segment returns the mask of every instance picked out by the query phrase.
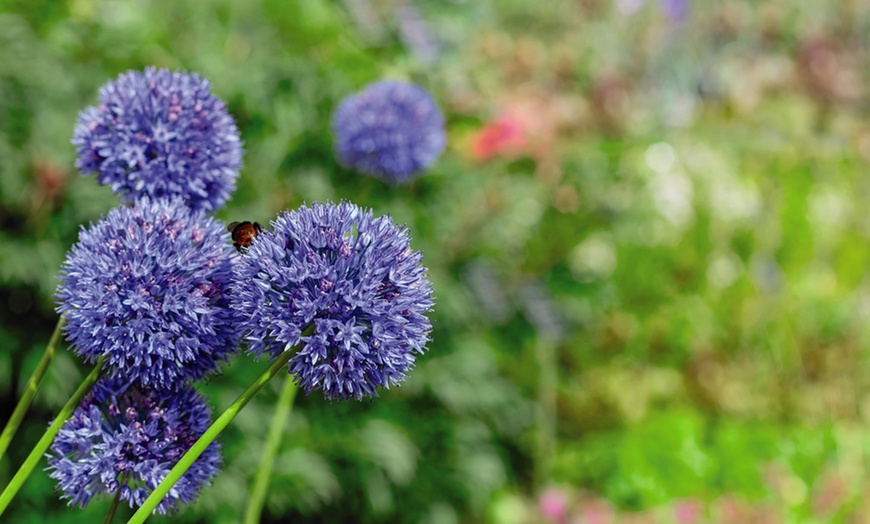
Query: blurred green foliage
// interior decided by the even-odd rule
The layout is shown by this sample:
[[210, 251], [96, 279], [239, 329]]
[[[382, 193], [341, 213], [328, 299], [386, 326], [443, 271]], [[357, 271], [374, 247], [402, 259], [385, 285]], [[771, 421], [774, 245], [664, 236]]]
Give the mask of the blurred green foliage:
[[[198, 72], [208, 78], [239, 124], [247, 150], [236, 194], [219, 219], [268, 221], [279, 211], [310, 201], [350, 199], [409, 226], [415, 248], [423, 251], [437, 295], [433, 341], [406, 384], [371, 402], [329, 404], [316, 395], [297, 399], [275, 467], [263, 522], [538, 522], [544, 519], [535, 497], [552, 484], [568, 494], [573, 515], [589, 519], [593, 512], [634, 522], [859, 522], [870, 516], [867, 423], [870, 412], [868, 361], [870, 222], [860, 203], [870, 197], [867, 33], [870, 5], [861, 1], [841, 3], [693, 1], [685, 21], [671, 21], [653, 0], [443, 1], [358, 0], [286, 2], [69, 0], [57, 2], [0, 1], [0, 393], [7, 418], [56, 321], [52, 297], [56, 272], [80, 229], [118, 203], [109, 190], [75, 173], [71, 134], [78, 110], [95, 103], [97, 88], [123, 71], [152, 65]], [[415, 81], [431, 91], [447, 116], [450, 146], [433, 170], [409, 186], [394, 188], [338, 167], [331, 154], [330, 116], [341, 97], [383, 76]], [[172, 518], [179, 522], [238, 522], [280, 384], [273, 384], [246, 409], [223, 435], [225, 470], [195, 504]], [[0, 470], [0, 484], [5, 484], [84, 373], [75, 356], [61, 352]], [[96, 501], [85, 511], [65, 507], [45, 473], [35, 472], [5, 517], [10, 522], [88, 522], [103, 519], [109, 501]], [[225, 407], [265, 366], [239, 354], [220, 376], [201, 386], [217, 410]], [[398, 8], [415, 6], [438, 50], [420, 49]]]

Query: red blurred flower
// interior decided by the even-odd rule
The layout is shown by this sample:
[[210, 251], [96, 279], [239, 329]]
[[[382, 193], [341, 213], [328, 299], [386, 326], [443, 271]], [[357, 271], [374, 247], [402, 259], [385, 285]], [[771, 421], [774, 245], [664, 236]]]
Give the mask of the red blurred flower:
[[514, 115], [504, 115], [491, 122], [478, 131], [472, 139], [472, 156], [479, 161], [486, 161], [496, 156], [517, 156], [527, 144], [526, 134], [524, 130], [523, 122]]

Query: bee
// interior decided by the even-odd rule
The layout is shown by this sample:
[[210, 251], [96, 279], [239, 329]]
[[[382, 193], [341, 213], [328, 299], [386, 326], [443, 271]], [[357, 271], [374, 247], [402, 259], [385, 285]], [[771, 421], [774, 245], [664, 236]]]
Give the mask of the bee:
[[250, 246], [256, 236], [263, 230], [259, 223], [246, 221], [240, 222], [236, 221], [231, 223], [227, 226], [227, 230], [231, 233], [234, 247], [241, 253], [242, 247], [246, 248]]

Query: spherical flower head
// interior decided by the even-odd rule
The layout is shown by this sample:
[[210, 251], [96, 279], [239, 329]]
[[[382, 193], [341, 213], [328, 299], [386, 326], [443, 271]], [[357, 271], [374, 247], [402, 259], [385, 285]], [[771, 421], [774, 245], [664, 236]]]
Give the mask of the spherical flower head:
[[98, 106], [88, 108], [80, 113], [73, 140], [78, 155], [76, 166], [84, 175], [95, 173], [100, 184], [108, 184], [116, 194], [129, 201], [145, 196], [160, 198], [179, 196], [192, 208], [213, 211], [222, 206], [234, 190], [241, 163], [242, 151], [239, 133], [223, 102], [211, 95], [209, 82], [196, 75], [149, 68], [143, 72], [129, 71], [100, 88]]
[[425, 90], [415, 85], [394, 81], [381, 81], [370, 86], [358, 93], [347, 97], [342, 101], [332, 120], [336, 156], [342, 165], [382, 179], [388, 183], [397, 184], [410, 181], [435, 161], [445, 148], [444, 118], [433, 100]]
[[234, 314], [227, 297], [231, 283], [233, 251], [221, 224], [201, 211], [191, 210], [178, 200], [153, 200], [144, 198], [131, 207], [114, 208], [103, 219], [80, 232], [79, 240], [68, 253], [60, 274], [61, 283], [56, 293], [58, 312], [66, 317], [65, 333], [74, 351], [91, 362], [104, 355], [111, 374], [162, 388], [175, 387], [186, 380], [199, 378], [218, 369], [239, 343], [239, 336], [234, 326]]
[[[211, 425], [210, 412], [202, 396], [189, 386], [173, 392], [140, 386], [117, 379], [104, 378], [85, 396], [82, 403], [60, 430], [47, 454], [51, 478], [57, 481], [58, 489], [69, 504], [85, 508], [94, 496], [104, 495], [113, 496], [120, 490], [120, 499], [129, 503], [130, 507], [139, 507], [185, 453]], [[220, 469], [221, 461], [219, 444], [212, 442], [157, 506], [155, 513], [164, 514], [194, 500], [200, 491]]]
[[432, 288], [421, 262], [422, 254], [411, 249], [407, 230], [393, 224], [389, 217], [373, 218], [372, 212], [346, 202], [338, 204], [317, 204], [281, 214], [272, 224], [272, 231], [265, 231], [259, 235], [234, 267], [236, 280], [231, 300], [239, 315], [251, 352], [275, 357], [301, 343], [301, 347], [289, 362], [289, 370], [307, 393], [318, 388], [330, 400], [377, 396], [376, 387], [387, 388], [402, 381], [429, 340], [431, 324], [426, 315], [433, 307]]

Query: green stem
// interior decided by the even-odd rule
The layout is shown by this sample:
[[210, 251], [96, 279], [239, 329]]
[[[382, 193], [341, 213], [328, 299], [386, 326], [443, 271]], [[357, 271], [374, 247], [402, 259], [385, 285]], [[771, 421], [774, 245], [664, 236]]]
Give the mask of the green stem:
[[126, 485], [129, 473], [125, 472], [119, 479], [119, 484], [115, 494], [108, 512], [104, 520], [104, 524], [111, 524], [119, 504], [121, 496], [121, 490], [124, 485]]
[[284, 385], [275, 408], [266, 442], [255, 477], [244, 519], [244, 524], [255, 524], [259, 522], [268, 489], [269, 482], [276, 456], [280, 447], [282, 435], [288, 418], [291, 412], [296, 393], [298, 389], [292, 377], [288, 376], [284, 380]]
[[147, 519], [163, 498], [195, 461], [229, 424], [233, 419], [262, 388], [276, 375], [282, 371], [286, 372], [285, 365], [296, 352], [286, 349], [254, 383], [245, 390], [212, 424], [183, 456], [129, 520], [127, 524], [141, 524]]
[[103, 357], [97, 361], [94, 368], [63, 407], [57, 416], [43, 435], [0, 496], [0, 516], [3, 513], [42, 457], [63, 425], [80, 404], [82, 398], [92, 387], [103, 373]]
[[0, 435], [0, 461], [3, 458], [32, 401], [36, 394], [51, 362], [53, 361], [58, 343], [60, 340], [65, 319], [61, 316], [40, 360], [27, 383], [21, 397], [3, 431]]
[[366, 180], [363, 181], [363, 187], [360, 193], [354, 197], [354, 202], [360, 202], [361, 204], [365, 204], [369, 194], [371, 193], [373, 186], [376, 182], [373, 177], [370, 176], [360, 177]]
[[536, 343], [536, 351], [539, 368], [538, 403], [536, 412], [537, 432], [537, 443], [534, 485], [539, 489], [543, 488], [542, 484], [547, 477], [552, 462], [552, 458], [555, 454], [557, 427], [557, 397], [558, 363], [555, 343], [548, 337], [538, 336]]

